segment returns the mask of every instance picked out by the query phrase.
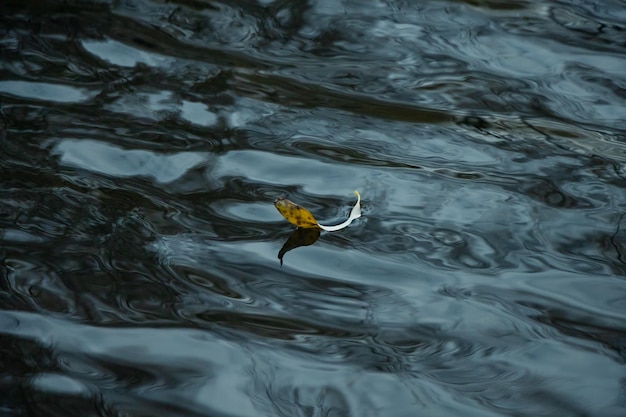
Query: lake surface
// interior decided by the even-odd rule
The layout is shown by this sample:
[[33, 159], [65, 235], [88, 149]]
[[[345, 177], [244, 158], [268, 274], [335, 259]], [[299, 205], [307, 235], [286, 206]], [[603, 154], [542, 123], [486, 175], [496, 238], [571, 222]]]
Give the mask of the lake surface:
[[[626, 411], [626, 2], [606, 1], [334, 1], [85, 0], [10, 2], [0, 5], [0, 416], [220, 416], [229, 417], [582, 416], [623, 417]], [[350, 213], [358, 189], [364, 215], [342, 231], [292, 235], [294, 229], [272, 205], [281, 196], [308, 208], [322, 224], [341, 223]]]

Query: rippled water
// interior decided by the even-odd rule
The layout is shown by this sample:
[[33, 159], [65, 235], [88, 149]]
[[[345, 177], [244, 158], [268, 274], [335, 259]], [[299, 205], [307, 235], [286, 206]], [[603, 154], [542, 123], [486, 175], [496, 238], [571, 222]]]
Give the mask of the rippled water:
[[[2, 198], [0, 202], [0, 416], [15, 416], [616, 416], [626, 416], [626, 281], [624, 211], [626, 200], [626, 3], [622, 1], [350, 1], [68, 0], [1, 3], [0, 10], [0, 149]], [[282, 195], [305, 206], [327, 224], [344, 220], [354, 202], [353, 190], [361, 191], [364, 216], [341, 232], [299, 236], [307, 246], [293, 247], [292, 229], [271, 204]]]

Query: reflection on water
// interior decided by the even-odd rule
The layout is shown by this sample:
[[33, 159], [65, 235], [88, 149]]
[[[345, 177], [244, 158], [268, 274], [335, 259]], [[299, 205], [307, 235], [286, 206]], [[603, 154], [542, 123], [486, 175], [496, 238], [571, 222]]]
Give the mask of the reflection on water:
[[[369, 1], [91, 1], [3, 2], [0, 8], [0, 149], [2, 198], [0, 202], [0, 414], [8, 416], [407, 416], [623, 416], [626, 374], [625, 186], [626, 10], [622, 1]], [[364, 217], [336, 234], [298, 228], [294, 233], [271, 204], [278, 196], [287, 195], [322, 219], [340, 222], [351, 212], [345, 197], [355, 189], [362, 191]]]
[[314, 228], [297, 228], [289, 237], [285, 242], [282, 247], [278, 254], [278, 258], [282, 267], [283, 263], [283, 258], [285, 254], [289, 251], [302, 246], [308, 246], [314, 244], [318, 239], [320, 235], [320, 229]]

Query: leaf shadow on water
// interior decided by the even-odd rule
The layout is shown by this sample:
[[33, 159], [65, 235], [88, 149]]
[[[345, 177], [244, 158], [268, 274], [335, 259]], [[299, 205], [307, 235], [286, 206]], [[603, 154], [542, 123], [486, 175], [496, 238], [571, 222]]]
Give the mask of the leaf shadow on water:
[[303, 246], [308, 246], [314, 244], [319, 238], [321, 230], [316, 228], [297, 228], [289, 237], [280, 250], [278, 254], [278, 258], [282, 267], [283, 263], [283, 258], [286, 253], [291, 250]]

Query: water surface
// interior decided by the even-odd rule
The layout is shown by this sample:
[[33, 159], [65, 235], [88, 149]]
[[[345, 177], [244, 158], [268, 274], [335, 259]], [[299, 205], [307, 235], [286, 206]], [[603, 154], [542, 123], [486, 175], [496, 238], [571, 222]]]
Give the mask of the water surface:
[[[295, 1], [113, 0], [91, 1], [4, 2], [0, 9], [0, 255], [0, 415], [13, 416], [562, 416], [620, 417], [626, 414], [626, 284], [624, 213], [626, 201], [626, 4], [622, 1]], [[355, 189], [363, 196], [363, 216], [343, 231], [303, 237], [306, 246], [283, 248], [294, 230], [271, 205], [281, 195], [307, 207], [324, 225], [342, 221], [349, 214]]]

